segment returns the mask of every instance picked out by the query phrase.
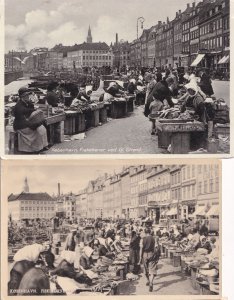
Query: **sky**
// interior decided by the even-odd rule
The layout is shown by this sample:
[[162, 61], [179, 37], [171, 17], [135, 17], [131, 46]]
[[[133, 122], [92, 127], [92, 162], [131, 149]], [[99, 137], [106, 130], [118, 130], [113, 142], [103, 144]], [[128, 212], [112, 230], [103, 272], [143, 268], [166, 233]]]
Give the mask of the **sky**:
[[46, 192], [50, 194], [57, 194], [59, 182], [61, 186], [61, 192], [66, 193], [72, 192], [76, 194], [82, 189], [86, 187], [89, 180], [93, 180], [106, 173], [109, 174], [113, 174], [121, 171], [124, 165], [123, 163], [114, 162], [110, 164], [103, 161], [99, 162], [96, 160], [92, 162], [89, 161], [77, 163], [72, 160], [56, 161], [57, 162], [41, 160], [34, 160], [26, 161], [13, 161], [6, 163], [9, 165], [3, 171], [4, 185], [7, 195], [21, 193], [23, 190], [24, 180], [27, 176], [30, 192]]
[[72, 45], [76, 43], [83, 43], [86, 39], [89, 25], [91, 26], [93, 42], [103, 41], [109, 44], [115, 41], [115, 34], [118, 33], [120, 39], [131, 41], [136, 38], [136, 28], [137, 18], [142, 16], [145, 20], [144, 24], [144, 28], [149, 28], [154, 25], [159, 21], [166, 21], [167, 15], [171, 21], [175, 16], [178, 9], [185, 10], [187, 3], [195, 2], [195, 0], [91, 0], [70, 0], [66, 1], [62, 0], [5, 0], [5, 50], [17, 50], [19, 45], [24, 45], [27, 50], [40, 46], [53, 47], [55, 44]]

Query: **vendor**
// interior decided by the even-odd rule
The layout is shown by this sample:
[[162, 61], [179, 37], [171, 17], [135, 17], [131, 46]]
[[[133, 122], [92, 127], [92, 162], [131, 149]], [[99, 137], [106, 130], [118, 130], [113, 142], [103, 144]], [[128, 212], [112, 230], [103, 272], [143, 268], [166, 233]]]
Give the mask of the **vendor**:
[[84, 246], [83, 252], [80, 258], [80, 265], [83, 269], [87, 270], [92, 268], [93, 264], [92, 257], [91, 257], [94, 251], [91, 247], [87, 246], [85, 248]]
[[58, 107], [58, 105], [60, 101], [59, 102], [59, 97], [56, 93], [57, 87], [58, 87], [58, 83], [56, 82], [52, 82], [48, 85], [47, 89], [47, 93], [46, 98], [47, 103], [53, 107]]
[[47, 134], [46, 128], [42, 125], [36, 127], [31, 125], [28, 119], [35, 110], [34, 106], [30, 100], [29, 96], [31, 92], [27, 87], [21, 87], [18, 92], [19, 96], [19, 100], [15, 106], [14, 111], [14, 115], [15, 117], [13, 125], [14, 130], [18, 133], [18, 150], [23, 152], [32, 153], [38, 153], [43, 150], [47, 150], [48, 145]]
[[212, 250], [212, 248], [209, 241], [207, 239], [204, 235], [200, 237], [200, 241], [199, 242], [195, 248], [195, 250], [201, 249], [199, 248], [205, 249], [209, 252], [207, 253], [210, 254]]
[[101, 244], [99, 240], [97, 238], [94, 242], [94, 248], [97, 250], [99, 257], [103, 257], [104, 256], [111, 259], [114, 257], [114, 254], [108, 251], [108, 250], [104, 244]]
[[119, 89], [118, 84], [115, 82], [110, 82], [110, 83], [105, 93], [100, 96], [99, 101], [99, 102], [103, 102], [104, 100], [104, 102], [112, 99], [116, 97], [121, 93]]
[[77, 100], [78, 99], [85, 102], [90, 101], [90, 97], [92, 93], [92, 86], [86, 86], [86, 87], [80, 90], [77, 96]]

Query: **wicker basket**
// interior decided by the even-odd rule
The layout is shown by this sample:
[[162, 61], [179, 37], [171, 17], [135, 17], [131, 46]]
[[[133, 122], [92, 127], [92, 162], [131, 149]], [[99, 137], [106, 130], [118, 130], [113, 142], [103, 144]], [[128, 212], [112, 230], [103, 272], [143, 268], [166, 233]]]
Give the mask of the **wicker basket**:
[[35, 126], [39, 125], [38, 126], [42, 124], [45, 120], [45, 118], [44, 114], [42, 110], [37, 110], [33, 112], [32, 113], [28, 119], [28, 122], [29, 120], [31, 126]]

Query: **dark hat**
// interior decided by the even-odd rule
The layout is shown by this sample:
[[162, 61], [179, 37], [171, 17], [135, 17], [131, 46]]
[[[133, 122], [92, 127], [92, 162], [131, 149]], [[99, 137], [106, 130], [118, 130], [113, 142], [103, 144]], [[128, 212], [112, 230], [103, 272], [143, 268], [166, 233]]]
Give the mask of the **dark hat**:
[[23, 96], [29, 94], [31, 94], [31, 91], [28, 87], [24, 86], [25, 87], [21, 87], [18, 91], [18, 95], [20, 96]]

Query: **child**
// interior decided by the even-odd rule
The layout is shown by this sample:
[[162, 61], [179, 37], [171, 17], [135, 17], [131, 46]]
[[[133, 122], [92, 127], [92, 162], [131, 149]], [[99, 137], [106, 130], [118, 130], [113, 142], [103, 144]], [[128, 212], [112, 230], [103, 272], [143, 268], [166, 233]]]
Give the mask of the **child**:
[[163, 108], [163, 103], [159, 100], [154, 97], [153, 96], [153, 100], [150, 104], [149, 109], [150, 110], [149, 119], [152, 123], [152, 128], [151, 135], [153, 135], [157, 134], [156, 127], [156, 119], [158, 118], [159, 114], [159, 113]]

